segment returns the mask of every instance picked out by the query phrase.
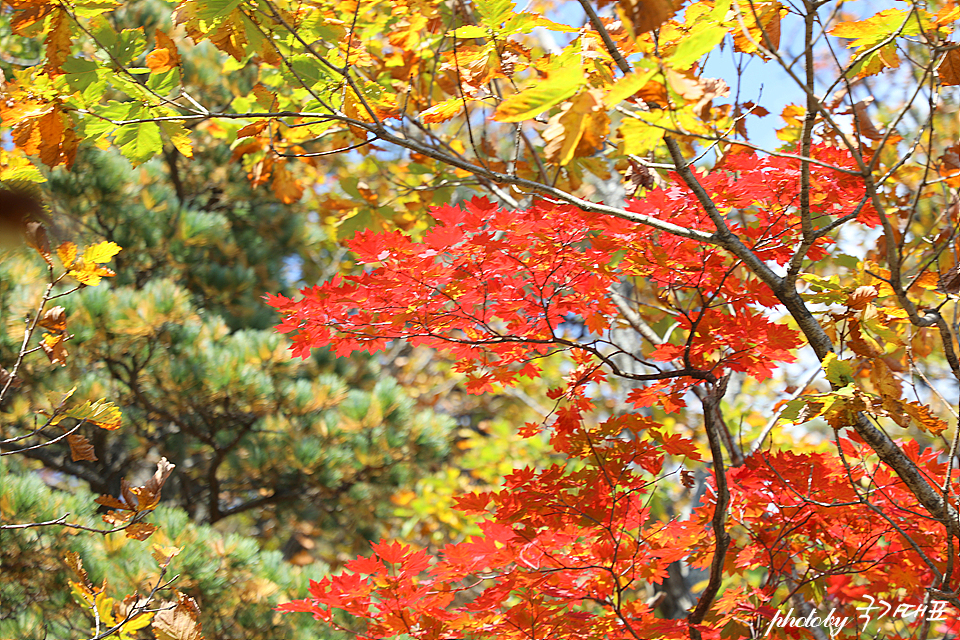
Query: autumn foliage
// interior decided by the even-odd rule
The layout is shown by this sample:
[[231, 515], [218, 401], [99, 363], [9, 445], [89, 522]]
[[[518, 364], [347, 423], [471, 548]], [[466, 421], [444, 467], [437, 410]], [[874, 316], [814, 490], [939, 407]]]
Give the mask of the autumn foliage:
[[[691, 189], [674, 175], [669, 186], [626, 204], [625, 212], [645, 217], [646, 225], [540, 200], [527, 210], [507, 210], [481, 198], [431, 211], [436, 224], [418, 241], [402, 233], [360, 233], [348, 243], [365, 270], [303, 290], [300, 298], [267, 297], [286, 316], [278, 330], [293, 333], [293, 353], [305, 358], [314, 346], [331, 343], [339, 354], [383, 349], [397, 338], [434, 347], [454, 357], [472, 393], [484, 393], [540, 373], [536, 362], [555, 351], [567, 352], [572, 364], [564, 385], [548, 393], [557, 403], [553, 417], [522, 429], [528, 437], [545, 428], [564, 463], [515, 471], [498, 491], [469, 494], [458, 499], [458, 509], [482, 518], [483, 536], [448, 546], [433, 560], [422, 550], [387, 542], [373, 544], [373, 556], [348, 563], [344, 574], [312, 583], [309, 598], [282, 606], [338, 625], [338, 609], [366, 622], [358, 635], [382, 639], [402, 634], [429, 639], [469, 637], [736, 637], [771, 621], [779, 587], [815, 587], [828, 602], [853, 614], [865, 595], [955, 580], [950, 531], [915, 515], [924, 506], [856, 434], [840, 432], [858, 410], [939, 433], [947, 427], [922, 404], [901, 399], [900, 383], [853, 323], [849, 346], [855, 359], [869, 364], [874, 394], [858, 389], [851, 364], [828, 353], [823, 370], [838, 391], [787, 406], [799, 423], [822, 414], [836, 429], [835, 452], [755, 451], [746, 458], [723, 424], [708, 417], [731, 374], [744, 373], [762, 382], [779, 366], [795, 361], [803, 334], [775, 318], [780, 301], [739, 259], [699, 239], [711, 237], [711, 223]], [[796, 210], [799, 161], [733, 154], [699, 182], [717, 208], [747, 211], [728, 226], [760, 260], [785, 266], [803, 235]], [[719, 442], [712, 442], [716, 478], [687, 518], [656, 518], [650, 507], [661, 483], [693, 484], [691, 471], [706, 458], [694, 440], [672, 432], [642, 409], [656, 404], [669, 414], [683, 408], [691, 390], [703, 389], [704, 419], [736, 467], [724, 472]], [[644, 584], [663, 582], [676, 561], [734, 579], [695, 619], [666, 620], [638, 596]], [[656, 341], [641, 355], [618, 343], [615, 326], [631, 325], [614, 300], [616, 285], [624, 280], [650, 286], [675, 320], [670, 340]], [[810, 210], [818, 225], [851, 218], [870, 229], [880, 224], [857, 177], [817, 166], [809, 177], [818, 197]], [[594, 395], [611, 376], [643, 383], [624, 399], [640, 411], [599, 419]], [[955, 483], [958, 471], [908, 440], [903, 453], [926, 478]], [[852, 312], [893, 295], [880, 277], [864, 272], [862, 285], [838, 297]], [[849, 155], [831, 146], [817, 146], [812, 156], [841, 169], [851, 166]], [[814, 262], [828, 256], [834, 239], [823, 234], [807, 247]], [[902, 314], [881, 303], [873, 319], [889, 327]], [[761, 585], [747, 578], [759, 565], [767, 569]], [[624, 358], [649, 369], [635, 374]], [[718, 514], [727, 524], [710, 529]]]
[[[507, 0], [197, 0], [121, 3], [110, 0], [7, 0], [3, 4], [0, 183], [40, 182], [74, 168], [86, 148], [116, 149], [133, 174], [163, 170], [176, 193], [164, 204], [172, 222], [141, 247], [202, 248], [214, 278], [192, 277], [206, 267], [175, 256], [134, 270], [131, 295], [152, 294], [121, 312], [100, 298], [104, 335], [136, 354], [147, 334], [154, 340], [134, 362], [104, 347], [101, 362], [124, 385], [154, 440], [196, 436], [182, 455], [205, 468], [204, 508], [211, 522], [298, 498], [343, 513], [345, 495], [399, 487], [400, 465], [440, 449], [436, 430], [413, 419], [402, 437], [384, 428], [411, 407], [455, 415], [468, 431], [487, 436], [460, 391], [489, 399], [509, 396], [525, 407], [510, 431], [550, 449], [491, 485], [460, 475], [455, 521], [480, 532], [437, 549], [439, 537], [406, 526], [403, 541], [381, 541], [280, 610], [309, 613], [344, 633], [366, 639], [799, 637], [806, 632], [779, 616], [836, 611], [849, 623], [812, 635], [932, 637], [960, 633], [957, 384], [960, 379], [960, 144], [954, 86], [960, 85], [955, 0], [898, 3], [880, 10], [824, 0], [587, 0], [519, 6]], [[91, 288], [108, 275], [119, 243], [59, 244], [57, 269], [40, 225], [26, 229], [50, 276], [15, 360], [41, 350], [58, 367], [66, 360], [66, 314], [46, 307], [67, 280]], [[412, 388], [408, 404], [383, 379], [365, 396], [314, 383], [316, 371], [269, 377], [289, 364], [275, 335], [251, 347], [240, 321], [264, 290], [296, 357], [312, 363], [325, 348], [339, 357], [366, 358]], [[100, 499], [109, 524], [144, 539], [169, 469], [161, 462], [152, 481]], [[265, 200], [308, 210], [309, 236], [260, 217], [247, 191], [213, 188], [232, 169]], [[66, 390], [45, 415], [44, 429], [70, 419], [112, 430], [120, 421], [108, 399], [75, 406]], [[90, 612], [119, 621], [125, 608], [94, 589], [73, 557], [77, 592]], [[217, 325], [174, 310], [188, 296], [213, 300], [234, 315]], [[189, 290], [143, 284], [159, 264], [176, 264]], [[203, 365], [181, 366], [175, 355], [201, 341], [211, 349]], [[859, 615], [867, 600], [899, 604], [881, 620]], [[147, 307], [170, 315], [145, 330], [130, 324]], [[200, 630], [194, 606], [169, 603], [189, 629]], [[175, 390], [174, 379], [206, 391], [208, 407]], [[287, 273], [253, 286], [235, 284], [240, 273]], [[209, 179], [195, 180], [196, 157], [213, 152]], [[326, 411], [347, 397], [357, 400], [341, 419]], [[227, 225], [247, 235], [240, 245], [217, 236]], [[291, 240], [274, 252], [259, 242], [272, 234]], [[17, 369], [4, 374], [0, 403], [13, 386]], [[278, 431], [288, 439], [271, 455], [264, 449]], [[74, 462], [93, 450], [73, 437]], [[274, 480], [271, 489], [247, 481], [260, 473]], [[425, 352], [435, 368], [410, 364]]]

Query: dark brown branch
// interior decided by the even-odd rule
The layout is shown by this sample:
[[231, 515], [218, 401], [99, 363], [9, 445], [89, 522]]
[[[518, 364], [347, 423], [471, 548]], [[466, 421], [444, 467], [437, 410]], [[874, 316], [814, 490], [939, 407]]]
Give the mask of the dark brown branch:
[[710, 447], [716, 488], [716, 503], [711, 523], [715, 541], [715, 546], [710, 568], [710, 575], [707, 586], [701, 594], [696, 606], [688, 619], [691, 637], [698, 640], [701, 634], [693, 625], [701, 624], [714, 602], [721, 586], [725, 556], [730, 544], [730, 537], [725, 527], [729, 502], [729, 492], [726, 480], [720, 434], [723, 427], [720, 403], [725, 392], [728, 378], [724, 378], [703, 393], [701, 399], [704, 416], [704, 424]]

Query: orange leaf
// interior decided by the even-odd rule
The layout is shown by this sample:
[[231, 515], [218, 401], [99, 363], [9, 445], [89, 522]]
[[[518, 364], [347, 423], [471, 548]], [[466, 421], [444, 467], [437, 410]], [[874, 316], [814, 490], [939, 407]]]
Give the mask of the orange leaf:
[[154, 525], [142, 522], [138, 522], [131, 525], [125, 529], [125, 534], [127, 538], [143, 541], [149, 538], [158, 528]]
[[61, 67], [69, 55], [71, 46], [71, 20], [65, 11], [59, 9], [51, 19], [49, 31], [45, 40], [47, 63], [45, 68], [48, 73], [55, 72], [61, 72]]
[[[267, 125], [269, 121], [263, 120], [246, 125], [237, 132], [237, 139], [254, 136], [260, 133]], [[259, 149], [261, 145], [257, 144], [257, 149]]]
[[278, 105], [277, 94], [269, 90], [261, 84], [258, 84], [253, 87], [252, 92], [258, 105], [268, 111], [276, 111]]
[[29, 36], [28, 28], [33, 25], [42, 20], [53, 11], [57, 9], [57, 4], [53, 2], [39, 2], [28, 0], [9, 0], [3, 4], [10, 4], [14, 10], [10, 18], [12, 31], [18, 35]]
[[54, 331], [62, 333], [66, 330], [66, 313], [64, 307], [60, 306], [56, 306], [51, 309], [47, 310], [38, 322], [39, 326]]
[[659, 27], [673, 16], [676, 10], [674, 4], [669, 0], [619, 0], [618, 4], [625, 15], [633, 23], [634, 34], [639, 35], [651, 31]]
[[57, 250], [57, 254], [65, 268], [70, 269], [75, 263], [77, 252], [77, 247], [75, 243], [67, 241], [61, 244]]
[[453, 98], [434, 105], [420, 114], [421, 121], [425, 123], [442, 123], [456, 116], [464, 107], [464, 100], [460, 98]]
[[146, 65], [151, 71], [151, 73], [162, 73], [180, 65], [180, 57], [176, 45], [173, 41], [167, 34], [158, 28], [155, 33], [156, 49], [146, 56]]
[[[739, 5], [740, 11], [744, 25], [733, 31], [734, 50], [740, 52], [761, 55], [758, 45], [769, 51], [776, 51], [779, 47], [781, 32], [780, 24], [782, 18], [788, 11], [778, 2], [757, 3], [747, 2]], [[745, 26], [746, 34], [742, 31]]]
[[291, 172], [287, 169], [286, 162], [276, 162], [273, 174], [273, 179], [271, 185], [276, 196], [285, 204], [290, 204], [299, 201], [303, 194], [303, 188], [299, 180], [295, 178]]

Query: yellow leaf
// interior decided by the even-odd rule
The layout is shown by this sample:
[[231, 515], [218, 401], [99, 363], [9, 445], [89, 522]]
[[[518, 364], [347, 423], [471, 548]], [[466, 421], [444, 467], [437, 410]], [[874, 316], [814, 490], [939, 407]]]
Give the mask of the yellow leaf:
[[671, 114], [664, 110], [656, 109], [643, 114], [643, 120], [636, 118], [624, 118], [618, 128], [618, 135], [622, 140], [622, 148], [624, 154], [644, 156], [660, 144], [664, 135], [664, 129], [656, 125], [661, 123], [667, 126], [671, 124]]
[[563, 166], [567, 164], [576, 156], [591, 155], [601, 147], [609, 129], [609, 117], [601, 99], [599, 90], [582, 91], [570, 102], [564, 104], [562, 112], [552, 117], [549, 125], [542, 135], [547, 144], [545, 151], [548, 159]]
[[81, 263], [81, 268], [68, 271], [68, 275], [74, 278], [81, 283], [90, 286], [97, 286], [100, 282], [102, 277], [110, 277], [116, 274], [110, 269], [93, 265], [85, 265]]
[[83, 261], [86, 263], [105, 263], [109, 261], [121, 250], [120, 246], [112, 242], [101, 242], [97, 244], [89, 246], [85, 251], [83, 255]]
[[650, 69], [631, 73], [617, 80], [611, 88], [607, 92], [603, 99], [604, 104], [609, 108], [613, 108], [623, 101], [633, 96], [646, 86], [651, 79], [658, 71], [657, 69]]
[[583, 71], [579, 65], [572, 65], [568, 68], [552, 72], [546, 81], [537, 82], [504, 100], [497, 108], [493, 119], [502, 122], [520, 122], [534, 117], [569, 98], [575, 94], [585, 82]]
[[40, 346], [50, 360], [52, 364], [59, 364], [65, 367], [66, 363], [67, 353], [64, 347], [62, 334], [47, 334], [46, 332], [40, 342]]
[[99, 618], [101, 624], [110, 627], [114, 626], [116, 622], [113, 615], [113, 609], [114, 599], [108, 596], [102, 591], [95, 596], [95, 604]]
[[192, 141], [190, 139], [188, 130], [179, 122], [165, 121], [160, 123], [161, 130], [169, 137], [171, 142], [180, 153], [186, 157], [193, 157]]
[[158, 544], [154, 544], [152, 554], [154, 558], [163, 569], [168, 566], [171, 560], [181, 552], [181, 548], [173, 546], [163, 546]]
[[74, 407], [64, 413], [64, 417], [90, 422], [99, 427], [108, 430], [115, 430], [121, 426], [122, 415], [119, 409], [112, 403], [105, 400], [99, 400], [95, 402], [88, 401], [78, 407]]

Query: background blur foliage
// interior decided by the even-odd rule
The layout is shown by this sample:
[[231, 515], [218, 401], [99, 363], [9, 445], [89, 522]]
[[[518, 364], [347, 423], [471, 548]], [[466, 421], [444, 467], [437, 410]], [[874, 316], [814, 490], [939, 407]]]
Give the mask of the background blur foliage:
[[[298, 566], [317, 576], [316, 558], [335, 564], [365, 551], [369, 542], [391, 531], [436, 534], [439, 542], [466, 525], [445, 515], [450, 501], [420, 505], [418, 526], [409, 496], [418, 486], [442, 486], [462, 473], [450, 463], [456, 422], [418, 403], [372, 358], [337, 359], [321, 351], [308, 361], [290, 359], [284, 338], [270, 329], [276, 318], [259, 300], [264, 291], [291, 291], [301, 279], [318, 280], [347, 267], [337, 246], [327, 241], [316, 216], [297, 206], [278, 204], [267, 192], [253, 192], [242, 172], [228, 164], [223, 147], [210, 143], [187, 166], [172, 155], [134, 169], [114, 151], [82, 150], [71, 172], [53, 171], [48, 180], [52, 244], [60, 237], [108, 239], [124, 247], [112, 264], [118, 275], [110, 282], [57, 300], [66, 308], [71, 335], [66, 366], [54, 368], [44, 357], [26, 357], [19, 373], [20, 387], [1, 415], [9, 433], [30, 428], [33, 408], [46, 404], [48, 394], [77, 385], [76, 401], [108, 397], [124, 412], [120, 430], [83, 429], [95, 448], [96, 462], [74, 462], [66, 447], [35, 449], [4, 463], [0, 499], [4, 522], [40, 521], [71, 512], [94, 520], [92, 494], [119, 495], [120, 479], [149, 475], [161, 456], [177, 465], [163, 491], [164, 506], [152, 516], [167, 544], [185, 546], [170, 572], [181, 575], [176, 587], [200, 603], [207, 637], [297, 637], [295, 627], [313, 628], [312, 622], [277, 617], [269, 609], [305, 589]], [[74, 626], [87, 627], [72, 610], [62, 560], [65, 550], [78, 550], [95, 584], [107, 575], [112, 586], [126, 594], [151, 579], [150, 547], [115, 534], [103, 537], [50, 527], [3, 533], [3, 584], [0, 637], [77, 636]], [[20, 347], [26, 318], [43, 291], [45, 266], [37, 254], [23, 246], [0, 260], [0, 363], [11, 363]], [[476, 481], [464, 470], [462, 484]]]

